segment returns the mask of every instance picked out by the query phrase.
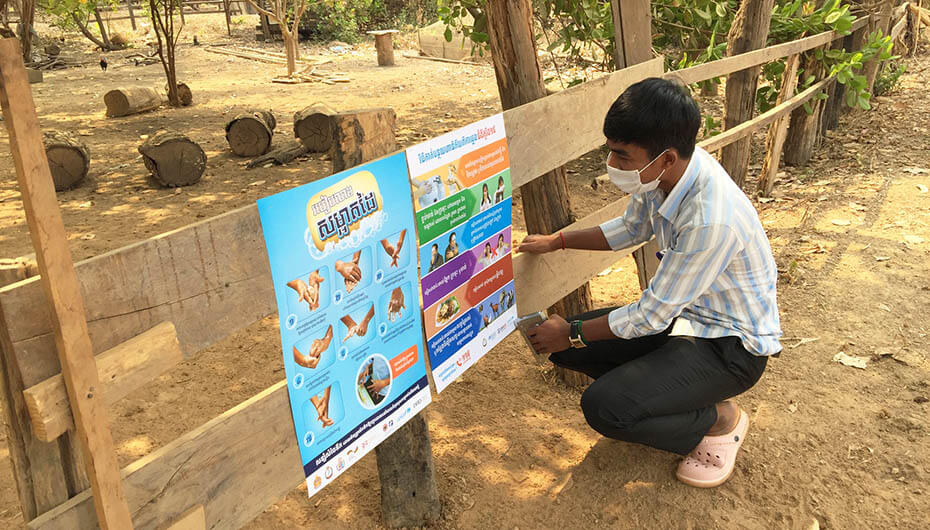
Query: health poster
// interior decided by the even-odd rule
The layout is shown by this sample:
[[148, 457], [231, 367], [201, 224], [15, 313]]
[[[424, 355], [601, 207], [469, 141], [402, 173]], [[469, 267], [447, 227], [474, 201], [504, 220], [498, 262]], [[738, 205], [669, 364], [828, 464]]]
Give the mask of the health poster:
[[439, 393], [512, 331], [517, 316], [513, 277], [511, 227], [512, 194], [508, 150], [503, 117], [499, 114], [410, 148], [406, 151], [416, 210], [424, 325], [433, 379]]
[[280, 321], [280, 329], [291, 410], [310, 497], [314, 495], [420, 411], [432, 400], [425, 368], [419, 299], [414, 221], [405, 157], [400, 153], [257, 201], [270, 264]]

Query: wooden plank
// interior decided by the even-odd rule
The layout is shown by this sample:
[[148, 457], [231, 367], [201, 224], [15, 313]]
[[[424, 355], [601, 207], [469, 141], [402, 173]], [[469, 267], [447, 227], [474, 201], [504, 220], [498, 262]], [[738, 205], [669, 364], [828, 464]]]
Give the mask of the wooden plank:
[[[761, 196], [770, 196], [774, 185], [774, 181], [778, 171], [782, 150], [787, 134], [787, 130], [790, 119], [790, 114], [781, 116], [769, 128], [766, 143], [766, 153], [761, 172], [759, 187]], [[783, 76], [783, 83], [776, 101], [776, 107], [791, 98], [796, 88], [798, 80], [797, 73], [800, 61], [800, 55], [794, 55], [787, 60]]]
[[[134, 390], [149, 382], [182, 360], [182, 354], [174, 325], [169, 322], [163, 322], [151, 329], [101, 354], [96, 357], [98, 373], [106, 405], [112, 405]], [[40, 441], [52, 441], [75, 426], [62, 375], [58, 374], [23, 391], [35, 435]]]
[[890, 36], [892, 41], [896, 41], [901, 34], [905, 28], [907, 23], [907, 15], [903, 15], [895, 24], [892, 28], [890, 32]]
[[110, 433], [87, 328], [81, 294], [71, 259], [66, 233], [58, 206], [33, 100], [18, 43], [15, 39], [3, 39], [0, 43], [0, 97], [23, 203], [41, 274], [40, 279], [53, 310], [55, 340], [65, 382], [67, 387], [93, 488], [96, 512], [101, 526], [105, 528], [133, 528], [122, 490], [113, 442]]
[[206, 530], [206, 519], [204, 507], [202, 504], [194, 507], [187, 512], [177, 521], [169, 526], [166, 530]]
[[614, 48], [612, 56], [617, 70], [624, 69], [627, 65], [624, 55], [622, 46], [623, 40], [623, 32], [622, 28], [620, 0], [611, 0], [611, 13], [613, 26]]
[[824, 79], [782, 104], [775, 107], [751, 120], [720, 134], [704, 140], [698, 143], [699, 146], [710, 152], [718, 150], [725, 146], [751, 134], [756, 130], [770, 124], [780, 117], [799, 107], [835, 80], [835, 76]]
[[503, 112], [509, 145], [513, 188], [521, 186], [547, 172], [553, 170], [603, 144], [602, 123], [607, 111], [616, 98], [630, 85], [650, 76], [661, 76], [664, 70], [662, 58], [656, 58]]
[[645, 290], [656, 274], [660, 262], [656, 253], [660, 251], [657, 241], [653, 238], [634, 251], [633, 255], [637, 268], [637, 274], [641, 289]]
[[[569, 249], [546, 254], [536, 255], [521, 253], [515, 255], [513, 262], [517, 304], [523, 314], [546, 309], [571, 292], [623, 257], [630, 254], [640, 246], [619, 251], [595, 252]], [[614, 218], [622, 216], [630, 198], [626, 196], [566, 227], [565, 231], [576, 230], [593, 227]]]
[[[273, 288], [256, 207], [252, 205], [77, 263], [76, 268], [84, 297], [89, 330], [96, 352], [102, 352], [124, 342], [163, 321], [176, 322], [179, 342], [186, 358], [275, 311]], [[37, 279], [28, 279], [0, 290], [0, 301], [16, 361], [26, 388], [60, 372], [54, 350], [49, 310]]]
[[[792, 41], [737, 55], [679, 70], [671, 71], [664, 74], [665, 78], [676, 78], [687, 84], [695, 83], [711, 79], [756, 66], [806, 51], [823, 45], [843, 36], [831, 31]], [[861, 17], [852, 24], [851, 30], [854, 31], [868, 23], [868, 17]]]
[[[179, 520], [194, 505], [204, 505], [207, 528], [240, 528], [305, 480], [289, 408], [286, 381], [282, 381], [123, 469], [124, 487], [137, 529], [163, 528], [166, 523]], [[60, 506], [30, 522], [27, 527], [33, 529], [92, 528], [95, 522], [90, 491], [84, 491]], [[260, 442], [244, 437], [242, 433], [261, 433]]]

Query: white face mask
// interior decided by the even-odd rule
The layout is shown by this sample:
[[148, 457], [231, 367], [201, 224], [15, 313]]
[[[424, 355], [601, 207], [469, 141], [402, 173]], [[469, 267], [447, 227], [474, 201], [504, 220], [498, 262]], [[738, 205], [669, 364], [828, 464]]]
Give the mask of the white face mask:
[[640, 173], [647, 168], [667, 151], [667, 149], [639, 170], [623, 170], [609, 166], [609, 155], [606, 164], [608, 176], [612, 183], [624, 192], [631, 194], [637, 194], [655, 190], [658, 187], [660, 178], [664, 174], [665, 168], [655, 179], [644, 184], [641, 180]]

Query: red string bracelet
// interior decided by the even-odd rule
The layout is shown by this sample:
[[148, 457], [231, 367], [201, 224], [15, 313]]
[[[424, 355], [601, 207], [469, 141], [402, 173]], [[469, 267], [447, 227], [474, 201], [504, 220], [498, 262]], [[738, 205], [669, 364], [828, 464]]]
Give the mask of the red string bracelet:
[[562, 232], [561, 230], [559, 234], [560, 236], [562, 246], [562, 250], [565, 250], [565, 244], [564, 237]]

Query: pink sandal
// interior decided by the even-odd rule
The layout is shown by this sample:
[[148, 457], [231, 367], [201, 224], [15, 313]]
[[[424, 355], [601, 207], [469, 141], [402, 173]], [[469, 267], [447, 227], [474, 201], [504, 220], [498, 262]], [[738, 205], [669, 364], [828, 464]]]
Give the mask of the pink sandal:
[[730, 433], [713, 436], [705, 436], [695, 449], [680, 462], [676, 475], [681, 482], [695, 487], [710, 488], [718, 486], [725, 482], [733, 474], [737, 454], [744, 440], [748, 430], [749, 420], [748, 415], [740, 409], [739, 419], [736, 426]]

